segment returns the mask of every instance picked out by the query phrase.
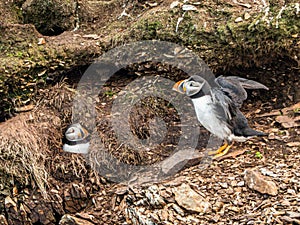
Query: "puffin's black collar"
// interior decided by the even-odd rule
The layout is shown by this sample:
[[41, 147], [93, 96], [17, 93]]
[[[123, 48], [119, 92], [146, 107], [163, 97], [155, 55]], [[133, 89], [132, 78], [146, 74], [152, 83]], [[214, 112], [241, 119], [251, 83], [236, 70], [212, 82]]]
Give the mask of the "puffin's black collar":
[[202, 97], [206, 94], [202, 93], [204, 92], [200, 90], [199, 92], [191, 96], [188, 96], [192, 99], [194, 99]]
[[90, 142], [90, 134], [89, 136], [82, 140], [78, 141], [73, 141], [67, 140], [65, 137], [65, 144], [67, 144], [71, 146], [74, 146], [78, 144], [81, 144]]

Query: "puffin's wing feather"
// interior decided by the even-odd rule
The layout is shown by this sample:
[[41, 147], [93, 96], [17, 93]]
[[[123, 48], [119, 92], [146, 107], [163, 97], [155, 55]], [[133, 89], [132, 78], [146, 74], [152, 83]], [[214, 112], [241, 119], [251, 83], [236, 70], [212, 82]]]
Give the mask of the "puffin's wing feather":
[[247, 93], [245, 89], [268, 89], [266, 86], [258, 82], [235, 76], [230, 76], [226, 77], [222, 76], [220, 76], [215, 79], [216, 83], [227, 96], [231, 99], [233, 103], [236, 107], [240, 108], [243, 102], [243, 101], [247, 99]]
[[226, 77], [223, 77], [224, 80], [224, 78], [230, 81], [238, 81], [243, 88], [250, 89], [262, 89], [269, 90], [269, 88], [262, 84], [256, 81], [251, 80], [235, 76], [230, 76]]
[[243, 101], [247, 99], [247, 93], [240, 83], [238, 79], [233, 79], [229, 77], [227, 77], [219, 76], [219, 77], [215, 79], [215, 81], [219, 86], [224, 93], [230, 98], [235, 106], [239, 108], [242, 105]]

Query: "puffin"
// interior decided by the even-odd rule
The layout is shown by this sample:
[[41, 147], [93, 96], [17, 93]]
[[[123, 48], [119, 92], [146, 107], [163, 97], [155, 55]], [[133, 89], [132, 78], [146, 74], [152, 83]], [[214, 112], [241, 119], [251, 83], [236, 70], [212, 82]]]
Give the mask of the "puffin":
[[82, 154], [88, 154], [89, 150], [90, 141], [91, 137], [88, 131], [85, 127], [78, 123], [74, 123], [69, 126], [66, 130], [65, 135], [65, 143], [63, 146], [63, 150], [66, 152]]
[[266, 133], [252, 129], [249, 125], [246, 118], [240, 110], [243, 103], [247, 98], [247, 93], [245, 89], [261, 89], [270, 90], [266, 86], [258, 82], [236, 76], [220, 76], [214, 79], [212, 88], [205, 79], [198, 75], [193, 75], [187, 79], [176, 82], [172, 89], [190, 97], [192, 101], [198, 121], [212, 134], [224, 141], [224, 144], [218, 150], [209, 152], [213, 159], [215, 159], [225, 155], [235, 142], [243, 142], [254, 137], [267, 135]]

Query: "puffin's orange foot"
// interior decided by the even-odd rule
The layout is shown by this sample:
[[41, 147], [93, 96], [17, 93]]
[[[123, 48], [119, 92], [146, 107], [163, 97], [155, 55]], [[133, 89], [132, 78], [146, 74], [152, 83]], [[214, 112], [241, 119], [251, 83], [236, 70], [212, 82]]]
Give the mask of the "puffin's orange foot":
[[213, 157], [211, 158], [215, 159], [220, 157], [226, 154], [227, 154], [227, 153], [232, 146], [233, 145], [228, 145], [226, 142], [225, 144], [218, 149], [219, 150], [213, 151], [211, 151], [207, 154], [209, 155], [213, 155]]

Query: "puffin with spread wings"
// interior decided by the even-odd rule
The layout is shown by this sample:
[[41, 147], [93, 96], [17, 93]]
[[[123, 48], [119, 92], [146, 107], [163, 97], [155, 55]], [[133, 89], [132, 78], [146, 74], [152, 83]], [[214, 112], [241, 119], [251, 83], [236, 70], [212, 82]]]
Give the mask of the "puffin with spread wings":
[[247, 93], [245, 89], [262, 89], [269, 90], [266, 86], [258, 82], [235, 76], [219, 76], [214, 81], [216, 85], [211, 88], [205, 79], [200, 76], [194, 75], [187, 79], [179, 81], [173, 86], [173, 90], [185, 94], [190, 97], [193, 103], [198, 120], [204, 127], [214, 135], [223, 140], [225, 144], [216, 151], [208, 153], [214, 157], [212, 158], [217, 158], [226, 154], [236, 140], [238, 142], [243, 142], [253, 137], [266, 135], [266, 133], [254, 130], [250, 128], [247, 120], [240, 110], [243, 101], [247, 99]]

